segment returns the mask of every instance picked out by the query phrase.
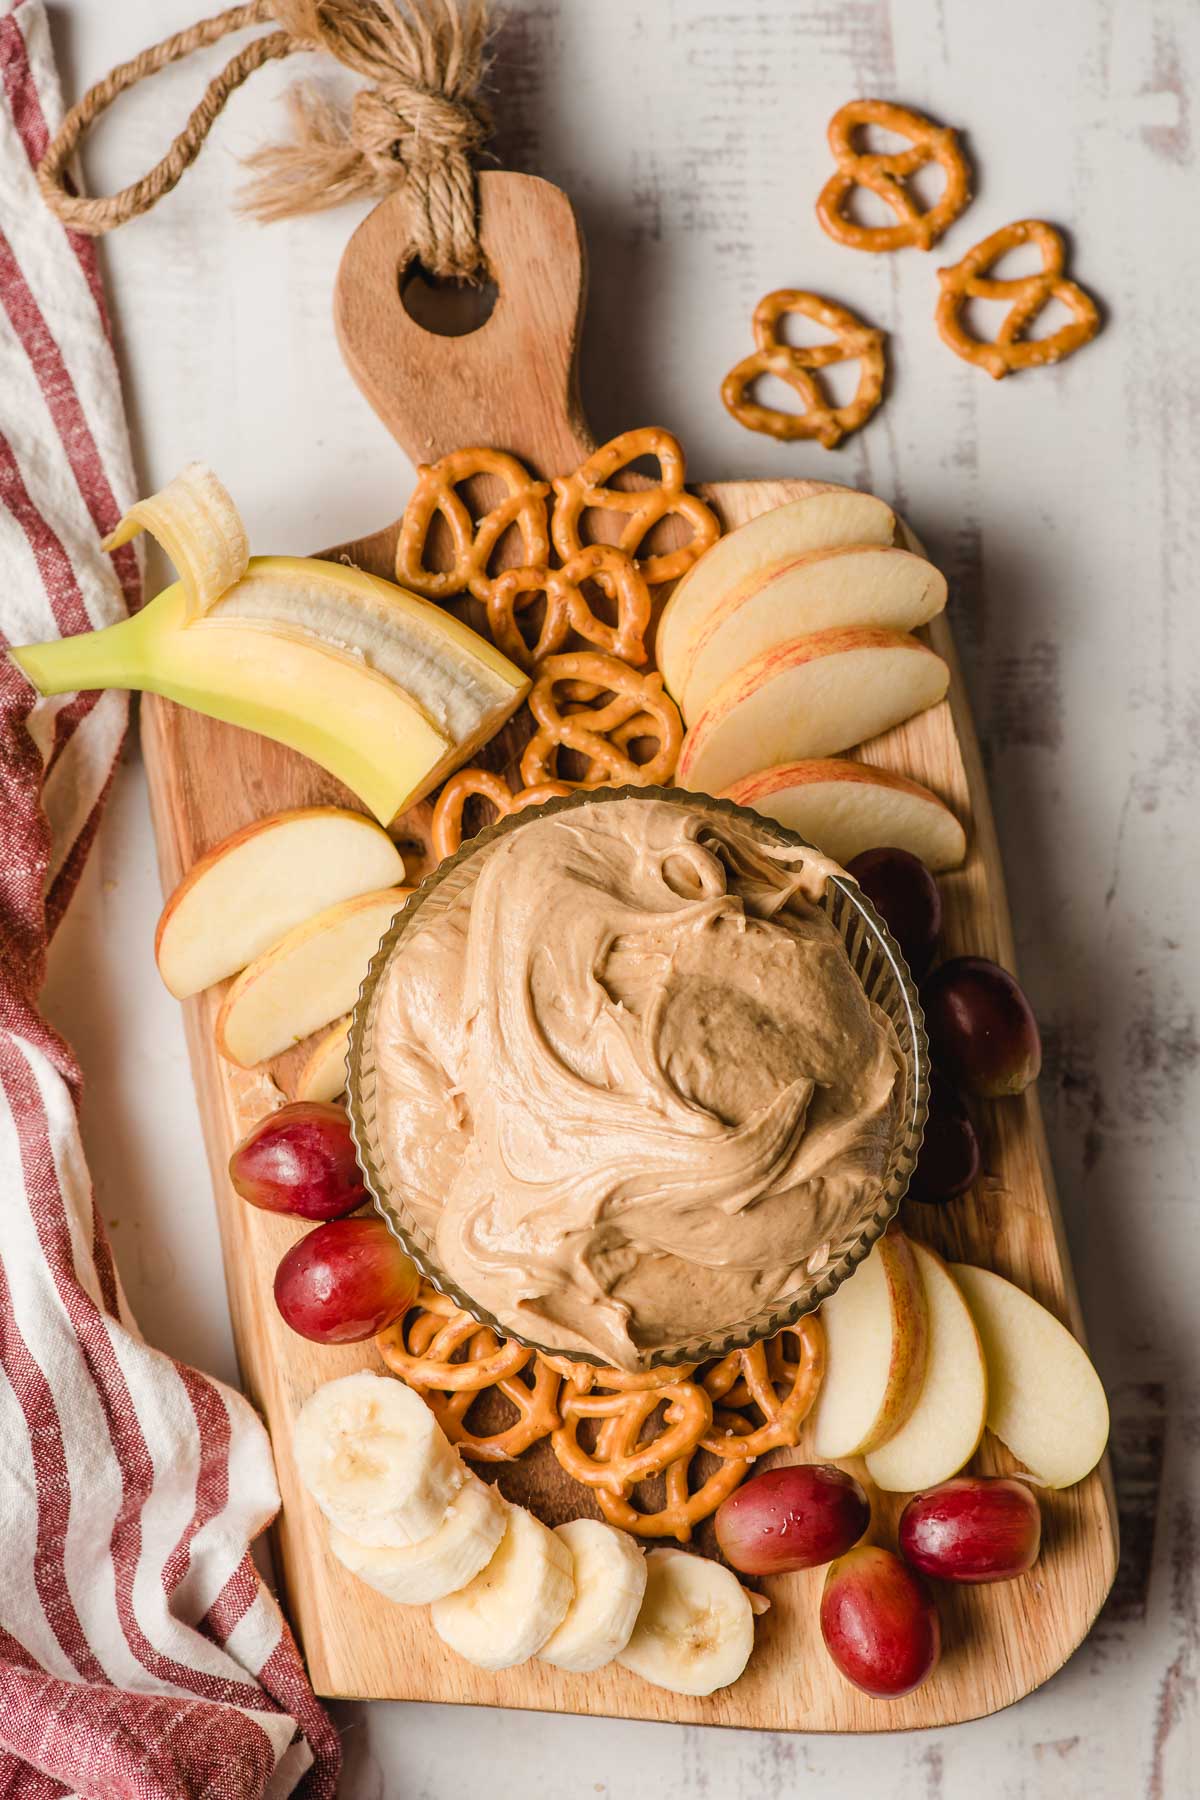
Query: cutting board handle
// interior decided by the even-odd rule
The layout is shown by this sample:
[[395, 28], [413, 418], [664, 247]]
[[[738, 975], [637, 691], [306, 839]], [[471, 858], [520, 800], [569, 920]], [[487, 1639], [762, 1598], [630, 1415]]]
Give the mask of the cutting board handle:
[[408, 270], [403, 196], [381, 202], [357, 228], [344, 253], [336, 281], [334, 309], [337, 334], [347, 364], [367, 399], [414, 463], [431, 461], [454, 449], [479, 443], [510, 451], [545, 477], [571, 471], [592, 448], [578, 399], [577, 356], [585, 286], [584, 246], [570, 201], [561, 190], [542, 179], [508, 172], [487, 172], [478, 177], [481, 243], [497, 296], [489, 318], [466, 335], [444, 336], [417, 323], [406, 308], [401, 285]]

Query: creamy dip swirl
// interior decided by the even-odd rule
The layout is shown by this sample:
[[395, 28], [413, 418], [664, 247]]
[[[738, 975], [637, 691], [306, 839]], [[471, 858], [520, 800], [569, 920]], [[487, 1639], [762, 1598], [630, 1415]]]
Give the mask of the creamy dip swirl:
[[633, 1368], [650, 1352], [734, 1325], [803, 1281], [807, 1264], [859, 1217], [884, 1176], [897, 1106], [899, 1051], [889, 1019], [862, 991], [837, 930], [815, 903], [833, 866], [812, 854], [783, 861], [751, 827], [687, 803], [624, 798], [525, 822], [478, 857], [478, 875], [440, 913], [428, 904], [385, 970], [376, 1026], [379, 1134], [394, 1187], [433, 1241], [444, 1272], [505, 1325], [544, 1344]]

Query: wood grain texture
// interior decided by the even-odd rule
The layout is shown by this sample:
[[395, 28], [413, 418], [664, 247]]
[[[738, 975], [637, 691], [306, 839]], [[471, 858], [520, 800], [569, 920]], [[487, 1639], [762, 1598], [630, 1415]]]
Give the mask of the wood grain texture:
[[[1085, 1634], [1111, 1585], [1116, 1563], [1115, 1509], [1106, 1465], [1072, 1491], [1047, 1497], [1045, 1554], [1028, 1582], [940, 1595], [948, 1650], [935, 1676], [915, 1694], [895, 1703], [872, 1702], [841, 1680], [815, 1643], [820, 1571], [774, 1582], [752, 1665], [736, 1687], [701, 1701], [667, 1694], [616, 1668], [582, 1679], [534, 1663], [495, 1676], [473, 1669], [442, 1648], [423, 1612], [395, 1608], [353, 1581], [328, 1554], [321, 1516], [298, 1483], [290, 1454], [290, 1425], [301, 1403], [319, 1382], [377, 1361], [372, 1349], [320, 1350], [296, 1339], [279, 1320], [269, 1293], [275, 1263], [299, 1229], [241, 1206], [224, 1177], [228, 1151], [270, 1100], [271, 1083], [220, 1063], [210, 1036], [220, 992], [186, 1003], [187, 1035], [214, 1179], [234, 1326], [246, 1388], [271, 1424], [284, 1503], [278, 1534], [286, 1596], [319, 1693], [424, 1699], [807, 1731], [876, 1731], [953, 1722], [992, 1712], [1027, 1693], [1060, 1667]], [[385, 201], [352, 239], [339, 280], [337, 328], [357, 378], [401, 444], [425, 460], [472, 441], [517, 451], [545, 476], [567, 471], [589, 443], [575, 403], [574, 366], [582, 261], [569, 207], [557, 189], [529, 178], [489, 174], [482, 181], [484, 237], [501, 292], [492, 318], [470, 338], [431, 338], [403, 312]], [[270, 809], [345, 797], [321, 772], [281, 748], [157, 701], [146, 702], [142, 725], [163, 882], [168, 889], [213, 842]], [[986, 1108], [983, 1137], [985, 1175], [968, 1200], [941, 1211], [907, 1207], [905, 1227], [954, 1258], [986, 1263], [1030, 1290], [1078, 1332], [1082, 1332], [1036, 1096]], [[939, 792], [967, 823], [972, 847], [965, 868], [944, 880], [947, 951], [987, 953], [1012, 966], [1012, 934], [983, 770], [947, 625], [939, 619], [928, 636], [956, 671], [949, 701], [861, 749], [861, 759], [913, 775]], [[804, 482], [719, 483], [701, 490], [729, 526], [805, 491]], [[381, 575], [391, 574], [395, 526], [337, 550]], [[397, 834], [410, 852], [410, 875], [421, 873], [426, 813], [418, 808]], [[1002, 1448], [988, 1442], [976, 1462], [987, 1472], [1012, 1467]], [[505, 1491], [537, 1502], [520, 1467], [501, 1477]], [[875, 1495], [881, 1536], [890, 1532], [899, 1503]]]

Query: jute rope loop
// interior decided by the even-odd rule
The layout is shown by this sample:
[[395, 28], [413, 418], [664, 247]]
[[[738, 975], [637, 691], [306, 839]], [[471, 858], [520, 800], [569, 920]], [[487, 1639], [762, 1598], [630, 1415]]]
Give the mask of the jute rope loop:
[[[71, 108], [38, 169], [39, 190], [63, 223], [90, 235], [100, 235], [147, 211], [175, 186], [196, 157], [230, 95], [259, 67], [297, 51], [325, 50], [370, 83], [356, 95], [348, 115], [310, 87], [292, 89], [293, 142], [261, 148], [247, 160], [258, 176], [246, 193], [243, 207], [261, 220], [278, 219], [404, 188], [410, 201], [412, 254], [434, 275], [472, 278], [481, 264], [471, 157], [487, 139], [490, 116], [474, 94], [483, 74], [487, 21], [485, 0], [250, 0], [171, 36], [103, 77]], [[67, 166], [90, 127], [128, 88], [232, 33], [267, 24], [279, 27], [242, 48], [213, 80], [165, 155], [149, 172], [114, 195], [94, 198], [77, 195], [68, 185]]]

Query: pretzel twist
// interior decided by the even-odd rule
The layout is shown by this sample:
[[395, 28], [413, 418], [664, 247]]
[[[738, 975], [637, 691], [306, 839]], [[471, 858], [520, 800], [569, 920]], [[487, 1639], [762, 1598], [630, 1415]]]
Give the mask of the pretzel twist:
[[[396, 555], [396, 578], [401, 584], [430, 599], [443, 600], [466, 591], [486, 602], [493, 580], [487, 569], [496, 545], [509, 527], [515, 525], [520, 533], [525, 564], [544, 564], [550, 554], [545, 500], [550, 490], [546, 483], [534, 480], [515, 457], [484, 446], [458, 450], [429, 465], [419, 465], [417, 484], [403, 517]], [[474, 521], [457, 486], [478, 475], [492, 475], [502, 482], [506, 493], [497, 505]], [[453, 561], [447, 570], [430, 570], [424, 560], [430, 526], [439, 513], [451, 536]]]
[[464, 809], [472, 798], [483, 798], [494, 808], [498, 817], [503, 817], [554, 797], [564, 796], [574, 791], [574, 786], [558, 780], [543, 781], [513, 792], [501, 777], [487, 770], [472, 767], [459, 771], [446, 782], [433, 809], [431, 842], [439, 861], [457, 852], [463, 842]]
[[[651, 601], [648, 587], [633, 559], [613, 545], [586, 545], [559, 568], [531, 567], [508, 570], [492, 584], [488, 597], [489, 630], [496, 645], [522, 668], [531, 669], [545, 657], [565, 649], [572, 631], [595, 647], [638, 666], [646, 661], [645, 634], [651, 619]], [[585, 581], [594, 581], [616, 609], [616, 625], [610, 625], [595, 613], [583, 589]], [[518, 615], [532, 608], [540, 594], [545, 596], [545, 612], [536, 638], [531, 644], [521, 630]]]
[[[554, 479], [556, 497], [551, 524], [554, 543], [563, 562], [568, 563], [585, 547], [581, 532], [584, 511], [602, 509], [625, 516], [616, 542], [621, 550], [636, 560], [644, 580], [651, 586], [679, 578], [720, 535], [720, 526], [710, 507], [685, 489], [685, 461], [678, 439], [659, 427], [642, 427], [625, 432], [598, 449], [572, 475]], [[641, 556], [639, 551], [649, 531], [668, 515], [681, 518], [691, 527], [692, 535], [686, 543], [668, 551]], [[630, 490], [612, 488], [607, 484], [613, 476], [639, 458], [648, 455], [658, 459], [661, 479], [657, 485]]]
[[[666, 782], [674, 772], [683, 735], [681, 718], [658, 673], [640, 674], [615, 658], [598, 652], [575, 652], [546, 658], [538, 670], [527, 701], [538, 727], [524, 750], [520, 766], [523, 782], [532, 785], [560, 779], [557, 762], [559, 749], [570, 748], [587, 760], [583, 781], [569, 785], [657, 785]], [[650, 760], [639, 764], [626, 752], [633, 736], [655, 736], [658, 746]], [[613, 697], [598, 706], [591, 704], [607, 693]]]
[[[1096, 337], [1101, 322], [1094, 299], [1077, 283], [1064, 275], [1064, 245], [1058, 230], [1042, 220], [1025, 220], [1006, 224], [970, 250], [958, 264], [938, 270], [940, 291], [934, 319], [943, 341], [961, 358], [983, 368], [997, 380], [1012, 372], [1057, 362]], [[1012, 302], [994, 341], [979, 340], [968, 332], [961, 316], [964, 303], [973, 298]], [[1042, 255], [1042, 268], [1032, 274], [1005, 279], [989, 278], [988, 272], [1008, 251], [1027, 243], [1034, 243]], [[1023, 334], [1046, 305], [1057, 299], [1074, 317], [1046, 338], [1028, 339]]]
[[[449, 1439], [467, 1456], [479, 1461], [510, 1461], [550, 1433], [559, 1425], [558, 1398], [562, 1376], [526, 1347], [500, 1337], [424, 1283], [413, 1308], [403, 1319], [376, 1337], [377, 1348], [390, 1369], [423, 1396]], [[467, 1416], [484, 1393], [496, 1390], [517, 1410], [514, 1422], [501, 1430], [482, 1435], [470, 1429]]]
[[[847, 103], [835, 113], [828, 126], [828, 144], [838, 166], [821, 191], [816, 207], [819, 224], [832, 239], [846, 246], [872, 252], [886, 252], [912, 245], [928, 251], [970, 202], [970, 169], [954, 129], [940, 126], [912, 109], [873, 99], [858, 99]], [[899, 221], [893, 226], [864, 226], [847, 217], [842, 208], [855, 185], [869, 189], [893, 211]], [[935, 205], [922, 212], [905, 183], [920, 167], [936, 161], [945, 171], [945, 186]], [[911, 148], [891, 153], [858, 152], [854, 146], [855, 131], [870, 123], [909, 139]]]
[[[585, 1485], [618, 1493], [664, 1470], [670, 1462], [691, 1456], [712, 1421], [712, 1405], [703, 1388], [691, 1382], [672, 1382], [651, 1389], [624, 1393], [568, 1394], [562, 1404], [562, 1423], [551, 1436], [555, 1454], [566, 1472]], [[594, 1456], [578, 1442], [578, 1426], [583, 1418], [603, 1418]], [[668, 1404], [661, 1431], [647, 1443], [639, 1442], [642, 1426], [665, 1400]]]
[[[861, 427], [877, 408], [882, 397], [885, 371], [884, 335], [861, 321], [848, 309], [805, 290], [780, 289], [764, 297], [755, 308], [753, 328], [757, 349], [738, 363], [723, 379], [721, 394], [726, 408], [744, 427], [784, 440], [815, 438], [832, 450], [845, 435]], [[854, 360], [860, 364], [858, 387], [852, 400], [841, 406], [831, 404], [815, 373], [836, 363]], [[815, 320], [832, 334], [830, 342], [795, 347], [779, 340], [778, 329], [780, 318], [797, 313]], [[768, 374], [785, 382], [799, 397], [803, 408], [798, 414], [759, 404], [749, 396], [755, 381]]]
[[[661, 1507], [644, 1509], [634, 1505], [628, 1493], [619, 1495], [601, 1487], [595, 1490], [595, 1498], [607, 1521], [637, 1536], [654, 1538], [671, 1537], [682, 1543], [690, 1542], [694, 1527], [712, 1514], [746, 1477], [753, 1463], [750, 1457], [728, 1456], [693, 1492], [690, 1483], [691, 1456], [681, 1457], [669, 1464], [664, 1472], [665, 1500]], [[735, 1412], [714, 1412], [714, 1428], [737, 1436], [751, 1431], [750, 1425]]]
[[823, 1377], [825, 1362], [825, 1334], [819, 1320], [811, 1314], [783, 1333], [796, 1341], [798, 1352], [788, 1390], [782, 1399], [776, 1394], [776, 1377], [768, 1366], [766, 1347], [761, 1343], [733, 1352], [707, 1372], [702, 1383], [711, 1400], [728, 1399], [733, 1388], [742, 1386], [765, 1420], [761, 1426], [735, 1435], [714, 1431], [701, 1439], [701, 1447], [720, 1458], [751, 1459], [775, 1448], [796, 1443], [799, 1427], [813, 1406]]

